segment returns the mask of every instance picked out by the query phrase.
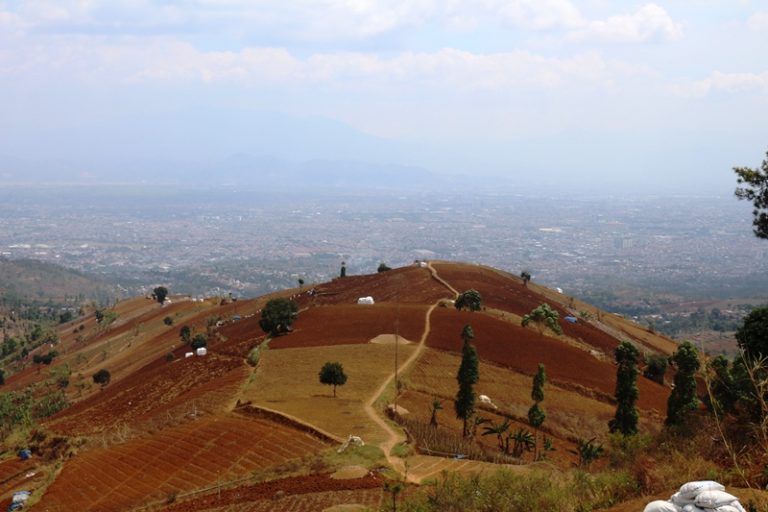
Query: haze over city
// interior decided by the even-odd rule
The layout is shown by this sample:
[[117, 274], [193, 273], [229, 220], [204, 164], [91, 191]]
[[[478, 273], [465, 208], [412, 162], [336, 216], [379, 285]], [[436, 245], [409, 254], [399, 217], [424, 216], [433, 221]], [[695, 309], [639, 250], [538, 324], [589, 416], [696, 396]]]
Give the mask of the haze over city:
[[[100, 2], [0, 1], [0, 174], [3, 183], [75, 182], [184, 181], [185, 173], [214, 175], [229, 169], [235, 156], [255, 182], [269, 168], [313, 162], [353, 162], [361, 170], [371, 164], [440, 174], [496, 176], [515, 187], [553, 186], [645, 192], [729, 193], [733, 186], [732, 165], [758, 165], [764, 150], [768, 105], [768, 9], [760, 1], [722, 1], [606, 2], [602, 0], [349, 2], [139, 1]], [[321, 173], [310, 163], [305, 171]]]

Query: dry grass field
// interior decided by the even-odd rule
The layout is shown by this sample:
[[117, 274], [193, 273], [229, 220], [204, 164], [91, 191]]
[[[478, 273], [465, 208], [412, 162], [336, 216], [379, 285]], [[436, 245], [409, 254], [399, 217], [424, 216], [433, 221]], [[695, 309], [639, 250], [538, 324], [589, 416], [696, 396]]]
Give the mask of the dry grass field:
[[[364, 344], [268, 350], [262, 354], [253, 380], [243, 393], [241, 399], [300, 419], [340, 438], [345, 438], [351, 434], [361, 436], [366, 443], [381, 442], [385, 435], [373, 424], [365, 413], [363, 407], [387, 376], [394, 371], [395, 359], [395, 345]], [[336, 361], [341, 363], [348, 377], [347, 383], [337, 388], [337, 398], [332, 397], [332, 387], [319, 383], [318, 372], [326, 361]], [[413, 345], [398, 346], [398, 357], [402, 362], [415, 350]]]

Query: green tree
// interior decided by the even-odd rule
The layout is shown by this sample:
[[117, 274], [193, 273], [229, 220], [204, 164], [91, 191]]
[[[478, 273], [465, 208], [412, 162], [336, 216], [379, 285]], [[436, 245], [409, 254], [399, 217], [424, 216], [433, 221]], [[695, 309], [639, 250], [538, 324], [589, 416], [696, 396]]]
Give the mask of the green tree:
[[472, 312], [481, 310], [482, 304], [482, 298], [479, 292], [474, 289], [470, 289], [458, 295], [455, 304], [455, 309], [460, 310], [465, 308]]
[[546, 414], [539, 404], [544, 400], [544, 386], [546, 379], [545, 368], [543, 364], [539, 363], [537, 371], [533, 379], [531, 397], [534, 402], [528, 412], [528, 417], [529, 423], [534, 429], [534, 459], [538, 459], [538, 433], [541, 426], [546, 418]]
[[191, 348], [194, 350], [208, 346], [207, 345], [208, 339], [206, 335], [201, 333], [197, 333], [192, 339], [190, 343]]
[[0, 385], [4, 385], [5, 383], [5, 377], [4, 370], [2, 369], [0, 369]]
[[720, 355], [710, 361], [708, 365], [711, 373], [710, 388], [713, 402], [708, 405], [720, 412], [729, 413], [734, 412], [735, 405], [739, 397], [739, 389], [730, 368], [730, 362], [725, 356]]
[[168, 326], [172, 326], [174, 322], [172, 317], [168, 316], [167, 316], [163, 318], [163, 323]]
[[471, 342], [474, 338], [474, 331], [468, 323], [463, 329], [461, 335], [463, 341], [462, 358], [457, 375], [458, 387], [459, 385], [455, 403], [455, 410], [457, 418], [463, 420], [463, 434], [465, 437], [469, 436], [468, 421], [474, 413], [475, 409], [475, 395], [473, 387], [479, 380], [479, 360], [475, 349]]
[[391, 267], [387, 266], [383, 261], [382, 263], [380, 263], [377, 269], [378, 274], [379, 273], [384, 272], [391, 270]]
[[527, 287], [528, 282], [531, 280], [531, 274], [527, 271], [522, 271], [520, 275], [521, 278], [525, 287]]
[[735, 189], [735, 194], [738, 199], [751, 201], [753, 205], [753, 218], [754, 233], [758, 238], [768, 239], [768, 151], [765, 158], [762, 163], [761, 168], [738, 167], [734, 167], [733, 170], [737, 176], [737, 184], [746, 186], [740, 186]]
[[192, 330], [191, 329], [188, 325], [185, 325], [181, 327], [179, 332], [179, 336], [181, 340], [184, 344], [189, 344], [191, 341]]
[[340, 277], [342, 278], [346, 277], [346, 271], [347, 271], [345, 262], [342, 262], [340, 272]]
[[261, 318], [259, 324], [263, 331], [274, 337], [289, 332], [294, 321], [298, 314], [298, 306], [294, 301], [284, 298], [276, 298], [268, 301], [261, 313]]
[[168, 293], [168, 289], [163, 286], [154, 287], [152, 296], [159, 304], [163, 304], [167, 297]]
[[336, 397], [336, 387], [345, 384], [347, 380], [347, 376], [344, 372], [342, 365], [338, 362], [326, 362], [321, 369], [319, 373], [319, 379], [320, 383], [333, 386], [333, 396]]
[[744, 319], [743, 323], [738, 329], [735, 336], [739, 346], [743, 351], [747, 359], [753, 362], [768, 356], [768, 306], [761, 306], [751, 311]]
[[522, 457], [523, 452], [533, 450], [535, 446], [535, 439], [532, 433], [526, 429], [521, 429], [517, 430], [509, 436], [509, 440], [513, 441], [513, 446], [511, 454], [515, 457], [518, 458]]
[[509, 418], [504, 418], [503, 422], [496, 424], [492, 423], [484, 428], [483, 436], [490, 435], [496, 435], [499, 448], [503, 453], [507, 453], [509, 449], [509, 444], [510, 436], [507, 435], [511, 425]]
[[656, 354], [646, 357], [646, 364], [647, 366], [643, 374], [646, 378], [663, 385], [664, 383], [664, 378], [668, 365], [667, 356]]
[[638, 412], [635, 404], [639, 396], [637, 384], [638, 367], [637, 365], [640, 355], [636, 347], [627, 341], [623, 341], [614, 351], [617, 367], [616, 388], [615, 395], [617, 406], [614, 418], [609, 421], [609, 429], [611, 433], [618, 432], [626, 436], [635, 435], [638, 431]]
[[93, 375], [93, 382], [105, 386], [109, 383], [111, 379], [111, 375], [109, 371], [105, 369], [101, 369]]
[[544, 328], [548, 328], [557, 334], [562, 334], [562, 329], [559, 322], [559, 313], [546, 303], [543, 303], [528, 314], [524, 315], [520, 324], [524, 327], [528, 326], [532, 322], [536, 324], [540, 334], [543, 335]]
[[701, 368], [697, 350], [691, 343], [686, 341], [681, 344], [671, 358], [671, 363], [678, 369], [674, 379], [674, 387], [668, 399], [666, 425], [671, 426], [678, 426], [683, 424], [688, 414], [698, 408], [698, 402], [695, 374]]

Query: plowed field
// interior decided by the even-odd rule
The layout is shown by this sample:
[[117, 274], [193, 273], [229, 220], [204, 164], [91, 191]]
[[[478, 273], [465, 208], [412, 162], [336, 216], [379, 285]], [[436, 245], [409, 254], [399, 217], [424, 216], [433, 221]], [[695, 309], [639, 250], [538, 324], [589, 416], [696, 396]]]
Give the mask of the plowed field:
[[404, 305], [399, 307], [391, 303], [368, 305], [341, 305], [316, 307], [301, 313], [294, 325], [294, 330], [291, 334], [273, 339], [270, 343], [270, 349], [333, 345], [358, 344], [368, 343], [371, 339], [381, 334], [395, 333], [396, 327], [404, 338], [415, 341], [419, 340], [424, 328], [424, 320], [427, 307], [418, 305]]
[[376, 302], [392, 302], [426, 304], [431, 304], [442, 298], [453, 298], [452, 294], [441, 284], [431, 277], [429, 269], [419, 267], [415, 265], [392, 270], [384, 273], [339, 278], [316, 287], [316, 293], [312, 299], [314, 304], [355, 304], [359, 297], [372, 296]]
[[[541, 405], [547, 412], [546, 427], [562, 439], [578, 437], [587, 439], [601, 432], [607, 432], [608, 421], [614, 416], [615, 406], [603, 400], [548, 382], [545, 386], [545, 400]], [[461, 359], [459, 354], [427, 349], [408, 376], [407, 384], [409, 389], [425, 394], [429, 398], [417, 397], [403, 399], [401, 403], [415, 417], [422, 421], [429, 421], [431, 399], [436, 397], [442, 400], [444, 409], [439, 415], [446, 426], [450, 424], [460, 431], [461, 423], [453, 423], [453, 402], [457, 389], [456, 373]], [[480, 362], [480, 379], [475, 389], [477, 393], [489, 396], [500, 411], [525, 422], [527, 427], [527, 412], [531, 405], [532, 377], [509, 369]]]
[[487, 267], [453, 264], [442, 264], [436, 263], [432, 266], [438, 271], [439, 275], [458, 290], [462, 291], [473, 288], [479, 291], [483, 299], [483, 304], [488, 307], [510, 312], [520, 316], [527, 314], [533, 309], [546, 302], [559, 313], [564, 334], [593, 346], [610, 355], [618, 344], [616, 339], [590, 324], [581, 320], [571, 323], [563, 320], [564, 316], [572, 314], [559, 303], [541, 295], [529, 287], [524, 287], [522, 283], [496, 270]]
[[154, 367], [134, 374], [118, 383], [108, 385], [99, 393], [72, 406], [50, 420], [49, 425], [54, 431], [71, 435], [87, 435], [107, 431], [119, 425], [132, 426], [159, 415], [165, 417], [181, 416], [193, 410], [212, 412], [235, 399], [241, 385], [250, 372], [242, 360], [210, 353], [204, 357], [181, 358], [171, 362], [161, 361]]
[[255, 471], [262, 470], [322, 449], [325, 445], [315, 438], [291, 428], [273, 423], [237, 417], [219, 417], [199, 420], [149, 436], [106, 449], [97, 449], [80, 454], [66, 463], [61, 473], [42, 498], [40, 510], [62, 511], [85, 511], [126, 510], [141, 504], [163, 499], [174, 493], [182, 493], [249, 476]]
[[233, 510], [259, 512], [264, 511], [319, 512], [330, 506], [344, 504], [361, 504], [374, 508], [378, 507], [382, 494], [383, 480], [378, 475], [370, 474], [362, 478], [343, 480], [336, 480], [326, 475], [316, 475], [286, 478], [247, 486], [243, 486], [172, 505], [164, 509], [165, 512], [200, 512], [229, 511]]
[[[480, 358], [497, 363], [523, 373], [533, 375], [539, 363], [544, 363], [549, 380], [595, 389], [607, 396], [613, 396], [615, 389], [615, 365], [597, 360], [587, 352], [560, 342], [553, 338], [540, 335], [535, 331], [481, 314], [438, 308], [433, 312], [431, 332], [426, 344], [431, 347], [460, 353], [462, 345], [460, 334], [465, 324], [472, 325], [475, 335], [474, 343]], [[640, 391], [638, 406], [643, 409], [654, 409], [664, 414], [669, 389], [640, 377], [638, 384]]]

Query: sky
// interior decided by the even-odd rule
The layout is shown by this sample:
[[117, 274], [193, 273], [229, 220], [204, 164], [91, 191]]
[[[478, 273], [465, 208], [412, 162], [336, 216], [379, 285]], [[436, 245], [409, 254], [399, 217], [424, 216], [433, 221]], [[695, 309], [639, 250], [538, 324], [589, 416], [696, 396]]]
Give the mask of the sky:
[[420, 166], [436, 173], [498, 175], [532, 184], [540, 182], [731, 193], [736, 183], [730, 168], [737, 165], [759, 166], [768, 148], [768, 4], [763, 0], [675, 0], [652, 2], [589, 0], [419, 0], [395, 2], [366, 0], [28, 0], [0, 0], [0, 156], [38, 161], [116, 161], [135, 158], [222, 159], [237, 153], [288, 159], [349, 159]]

